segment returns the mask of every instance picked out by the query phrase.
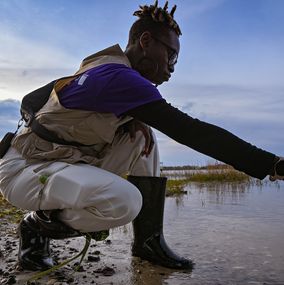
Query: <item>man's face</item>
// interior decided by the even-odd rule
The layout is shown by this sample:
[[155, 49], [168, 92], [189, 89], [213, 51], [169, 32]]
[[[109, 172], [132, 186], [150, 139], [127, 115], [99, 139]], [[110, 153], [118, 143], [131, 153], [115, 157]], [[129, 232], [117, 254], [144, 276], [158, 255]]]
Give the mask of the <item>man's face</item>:
[[155, 63], [157, 67], [156, 73], [149, 73], [147, 77], [152, 83], [157, 84], [161, 84], [166, 81], [170, 79], [171, 75], [174, 71], [174, 66], [177, 62], [177, 58], [179, 53], [180, 47], [179, 40], [177, 34], [171, 30], [166, 32], [159, 34], [161, 35], [155, 36], [151, 35], [152, 39], [148, 49], [147, 54]]

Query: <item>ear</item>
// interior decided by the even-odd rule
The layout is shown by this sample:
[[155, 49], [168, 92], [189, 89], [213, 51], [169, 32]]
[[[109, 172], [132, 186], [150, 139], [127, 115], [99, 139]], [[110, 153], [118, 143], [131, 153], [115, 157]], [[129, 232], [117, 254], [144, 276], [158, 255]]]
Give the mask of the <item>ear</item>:
[[148, 48], [150, 44], [153, 39], [150, 32], [149, 31], [145, 31], [145, 33], [144, 31], [140, 37], [139, 42], [142, 49]]

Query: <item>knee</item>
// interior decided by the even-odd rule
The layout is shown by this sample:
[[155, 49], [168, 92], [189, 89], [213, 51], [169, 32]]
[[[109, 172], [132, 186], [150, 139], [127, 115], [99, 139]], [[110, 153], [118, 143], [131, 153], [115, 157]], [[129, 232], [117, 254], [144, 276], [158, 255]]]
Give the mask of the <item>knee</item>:
[[122, 226], [131, 222], [137, 216], [141, 209], [142, 205], [142, 196], [137, 188], [125, 179], [119, 178], [121, 179], [115, 179], [112, 184], [107, 186], [109, 191], [104, 192], [97, 196], [96, 202], [92, 203], [86, 207], [81, 209], [65, 209], [61, 214], [61, 220], [73, 228], [85, 232], [90, 232], [99, 231]]
[[121, 193], [116, 203], [116, 207], [115, 214], [116, 218], [121, 219], [121, 224], [123, 225], [128, 223], [132, 221], [139, 213], [142, 207], [142, 196], [140, 192], [134, 185], [129, 182], [125, 180], [127, 186], [124, 186], [123, 189], [119, 189]]
[[117, 176], [114, 176], [112, 181], [105, 186], [105, 192], [103, 189], [104, 187], [101, 188], [102, 192], [99, 199], [97, 195], [96, 202], [91, 206], [94, 206], [99, 216], [108, 223], [110, 227], [115, 227], [119, 226], [124, 225], [130, 222], [137, 216], [141, 209], [142, 205], [142, 196], [139, 190], [131, 183], [125, 179]]

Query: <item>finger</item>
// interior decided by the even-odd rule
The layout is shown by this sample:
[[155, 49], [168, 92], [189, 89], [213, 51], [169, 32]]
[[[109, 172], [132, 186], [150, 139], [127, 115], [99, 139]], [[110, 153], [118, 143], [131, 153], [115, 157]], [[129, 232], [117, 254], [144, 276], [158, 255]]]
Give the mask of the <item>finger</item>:
[[149, 127], [149, 136], [150, 134], [149, 144], [148, 148], [145, 154], [146, 154], [146, 157], [148, 157], [152, 150], [155, 143], [152, 132], [152, 131]]
[[151, 145], [151, 140], [152, 138], [150, 128], [146, 127], [142, 127], [144, 128], [141, 128], [141, 130], [144, 136], [145, 140], [144, 148], [142, 154], [143, 155], [144, 155], [148, 156], [149, 152], [149, 149]]
[[155, 143], [151, 128], [149, 129], [150, 131], [150, 136], [151, 136], [149, 149], [148, 150], [148, 156], [150, 154], [152, 150]]

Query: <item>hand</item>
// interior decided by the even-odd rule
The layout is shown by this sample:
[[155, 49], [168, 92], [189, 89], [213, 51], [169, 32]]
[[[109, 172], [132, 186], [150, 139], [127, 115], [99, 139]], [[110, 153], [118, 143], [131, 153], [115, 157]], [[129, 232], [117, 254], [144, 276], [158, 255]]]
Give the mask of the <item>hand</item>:
[[134, 119], [128, 123], [124, 126], [124, 128], [129, 134], [131, 142], [134, 142], [136, 138], [136, 133], [137, 131], [141, 131], [143, 134], [145, 138], [145, 144], [142, 152], [142, 156], [145, 155], [146, 155], [147, 158], [150, 153], [154, 145], [154, 140], [152, 135], [152, 131], [150, 127], [140, 121]]
[[280, 180], [284, 180], [284, 157], [278, 157], [278, 159], [275, 163], [274, 165], [272, 174], [269, 177], [270, 180], [273, 181]]

